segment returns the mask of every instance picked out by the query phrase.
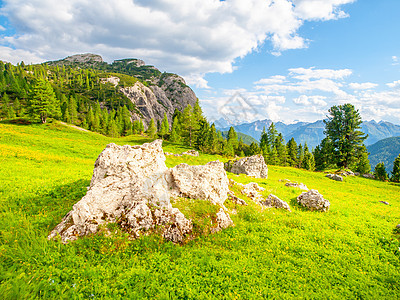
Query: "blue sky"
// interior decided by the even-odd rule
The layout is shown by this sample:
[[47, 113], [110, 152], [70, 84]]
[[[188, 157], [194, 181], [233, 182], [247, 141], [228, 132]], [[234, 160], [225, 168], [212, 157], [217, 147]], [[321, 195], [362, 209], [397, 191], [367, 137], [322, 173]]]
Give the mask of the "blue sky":
[[102, 2], [95, 6], [89, 1], [77, 0], [14, 0], [1, 2], [0, 31], [0, 59], [13, 62], [35, 63], [64, 57], [73, 54], [90, 52], [102, 55], [106, 61], [130, 57], [140, 58], [160, 69], [181, 74], [195, 91], [208, 118], [213, 121], [223, 115], [226, 103], [239, 96], [252, 108], [251, 113], [239, 117], [241, 122], [267, 118], [288, 123], [299, 121], [313, 121], [324, 118], [330, 106], [349, 102], [359, 108], [362, 118], [389, 121], [400, 125], [400, 0], [275, 0], [227, 0], [222, 2], [215, 0], [189, 0], [184, 2], [175, 0], [113, 0]]

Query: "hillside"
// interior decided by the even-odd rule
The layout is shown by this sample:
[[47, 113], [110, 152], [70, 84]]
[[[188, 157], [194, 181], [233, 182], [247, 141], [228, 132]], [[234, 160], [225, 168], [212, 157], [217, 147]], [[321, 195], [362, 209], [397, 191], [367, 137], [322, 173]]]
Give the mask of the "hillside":
[[379, 141], [367, 147], [369, 153], [369, 158], [372, 170], [373, 170], [378, 163], [384, 162], [387, 172], [390, 173], [393, 169], [393, 163], [395, 159], [400, 153], [400, 136], [397, 137], [387, 138]]
[[[96, 133], [81, 131], [59, 123], [25, 126], [0, 123], [0, 157], [2, 164], [0, 171], [0, 294], [6, 299], [43, 298], [57, 299], [120, 298], [141, 299], [182, 298], [189, 299], [232, 298], [245, 299], [275, 298], [296, 299], [302, 298], [335, 299], [363, 298], [376, 299], [396, 299], [399, 294], [400, 269], [399, 240], [393, 233], [395, 226], [400, 223], [400, 185], [349, 176], [342, 183], [325, 178], [324, 174], [286, 167], [269, 166], [269, 179], [257, 179], [229, 174], [228, 177], [242, 183], [255, 182], [266, 189], [264, 196], [273, 193], [290, 204], [292, 213], [276, 209], [262, 209], [247, 199], [249, 206], [228, 206], [235, 225], [216, 234], [198, 237], [182, 246], [164, 242], [156, 236], [147, 236], [131, 241], [123, 234], [91, 236], [66, 245], [45, 239], [50, 231], [85, 193], [90, 181], [95, 160], [106, 144], [113, 142], [120, 144], [141, 144], [150, 140], [145, 136], [135, 135], [119, 138], [106, 137]], [[301, 190], [285, 187], [282, 178], [302, 182], [310, 188], [315, 188], [331, 202], [331, 210], [326, 213], [309, 212], [297, 205], [295, 200]], [[190, 164], [203, 164], [224, 157], [201, 154], [197, 157], [167, 156], [166, 161], [168, 168], [183, 162]], [[164, 151], [179, 153], [188, 149], [177, 144], [164, 142]], [[384, 205], [378, 201], [387, 201], [391, 205]]]
[[[325, 126], [322, 119], [311, 123], [304, 122], [300, 122], [292, 124], [286, 124], [282, 122], [274, 123], [279, 133], [282, 133], [286, 141], [288, 141], [293, 137], [297, 143], [304, 144], [306, 141], [310, 148], [315, 148], [322, 140], [325, 136], [324, 134]], [[365, 133], [369, 135], [365, 142], [366, 145], [370, 145], [382, 139], [400, 135], [400, 126], [387, 122], [378, 122], [371, 120], [373, 121], [363, 121], [361, 130]], [[236, 125], [234, 126], [235, 130], [251, 136], [259, 141], [262, 133], [263, 127], [268, 128], [272, 121], [267, 119], [260, 121], [255, 121], [251, 123], [247, 123]], [[220, 119], [218, 124], [224, 124]], [[221, 129], [224, 130], [228, 130], [228, 127]]]
[[[54, 113], [63, 120], [83, 127], [88, 125], [87, 115], [92, 108], [94, 117], [98, 117], [100, 123], [105, 120], [104, 112], [107, 112], [107, 119], [113, 119], [118, 123], [117, 119], [126, 117], [126, 113], [121, 111], [124, 107], [128, 108], [130, 120], [143, 121], [145, 129], [152, 118], [156, 122], [161, 121], [166, 113], [170, 125], [175, 111], [182, 111], [189, 104], [194, 106], [197, 98], [192, 89], [186, 85], [184, 79], [176, 74], [161, 72], [153, 66], [149, 66], [139, 59], [127, 59], [117, 60], [110, 64], [104, 62], [101, 56], [93, 54], [78, 54], [56, 61], [48, 62], [38, 65], [27, 65], [21, 64], [16, 66], [0, 62], [0, 119], [24, 116], [28, 111], [29, 95], [38, 79], [43, 79], [50, 82], [55, 93], [60, 112]], [[106, 128], [109, 124], [96, 124], [90, 129], [101, 132], [99, 126], [104, 126], [103, 131], [111, 131]]]

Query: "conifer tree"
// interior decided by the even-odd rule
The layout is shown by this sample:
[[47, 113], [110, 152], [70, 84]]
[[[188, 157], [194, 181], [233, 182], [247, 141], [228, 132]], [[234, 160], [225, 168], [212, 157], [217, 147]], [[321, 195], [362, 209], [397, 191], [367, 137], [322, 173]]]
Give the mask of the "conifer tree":
[[33, 118], [39, 118], [42, 123], [46, 123], [48, 118], [48, 117], [52, 117], [57, 118], [61, 115], [60, 107], [55, 95], [54, 91], [49, 82], [42, 79], [38, 79], [35, 84], [32, 91], [30, 98], [30, 113]]
[[298, 168], [302, 168], [303, 166], [304, 154], [304, 150], [302, 145], [300, 144], [299, 143], [297, 154], [297, 160], [298, 164], [297, 166]]
[[170, 137], [170, 141], [176, 143], [180, 142], [181, 138], [180, 134], [181, 130], [178, 114], [173, 120]]
[[375, 178], [382, 181], [386, 181], [388, 178], [388, 174], [387, 174], [385, 166], [383, 162], [376, 164], [376, 166], [374, 172]]
[[231, 126], [228, 132], [227, 139], [227, 143], [228, 143], [233, 146], [232, 147], [234, 151], [237, 149], [238, 143], [238, 137], [236, 132], [234, 128]]
[[218, 143], [218, 134], [216, 130], [215, 124], [213, 123], [210, 128], [207, 138], [208, 145], [211, 153], [213, 154], [217, 153]]
[[164, 117], [160, 126], [159, 135], [160, 135], [163, 140], [165, 136], [168, 135], [169, 131], [169, 125], [167, 115], [168, 114], [164, 113]]
[[197, 127], [197, 123], [193, 111], [192, 106], [189, 104], [184, 110], [181, 117], [181, 121], [183, 136], [185, 139], [186, 143], [190, 146], [191, 146], [195, 139], [195, 135]]
[[268, 135], [265, 129], [265, 127], [264, 125], [260, 140], [260, 148], [264, 150], [262, 151], [266, 153], [268, 152], [268, 148], [270, 147], [269, 142]]
[[368, 156], [369, 154], [365, 146], [363, 145], [359, 150], [357, 155], [357, 159], [355, 162], [354, 170], [357, 172], [359, 172], [361, 174], [366, 174], [370, 172], [371, 170], [370, 162], [369, 161]]
[[358, 110], [351, 104], [343, 104], [345, 105], [334, 106], [329, 109], [328, 119], [324, 120], [325, 126], [325, 134], [329, 137], [332, 142], [334, 151], [333, 151], [332, 155], [339, 167], [348, 168], [355, 160], [358, 149], [362, 146], [364, 141], [368, 136], [359, 130], [361, 127], [362, 121]]
[[204, 119], [199, 121], [199, 129], [196, 140], [195, 144], [196, 148], [204, 152], [209, 151], [210, 146], [208, 143], [208, 139], [210, 128], [208, 122]]
[[395, 160], [394, 160], [392, 173], [391, 180], [395, 182], [400, 182], [400, 153]]
[[293, 137], [289, 140], [289, 141], [286, 146], [287, 150], [288, 160], [288, 165], [293, 167], [297, 166], [297, 144], [295, 141]]
[[278, 160], [278, 165], [285, 166], [287, 165], [287, 155], [286, 148], [284, 144], [284, 139], [282, 134], [280, 133], [279, 133], [276, 138], [274, 144], [274, 148], [276, 148]]
[[271, 151], [269, 152], [268, 159], [268, 163], [272, 165], [277, 165], [279, 164], [279, 160], [278, 153], [276, 147], [272, 147]]
[[268, 129], [267, 136], [267, 146], [268, 144], [271, 148], [275, 145], [275, 141], [278, 135], [278, 133], [275, 126], [273, 122], [272, 122], [269, 127]]
[[153, 118], [150, 122], [148, 128], [146, 132], [149, 137], [153, 139], [156, 136], [157, 132], [156, 126]]

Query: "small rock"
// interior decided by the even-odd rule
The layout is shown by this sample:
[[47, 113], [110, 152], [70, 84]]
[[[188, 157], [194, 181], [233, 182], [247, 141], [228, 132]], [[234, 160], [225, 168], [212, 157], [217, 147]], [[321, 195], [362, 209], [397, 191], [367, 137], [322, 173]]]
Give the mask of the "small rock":
[[243, 158], [236, 161], [230, 161], [225, 164], [225, 170], [232, 173], [237, 174], [246, 174], [246, 175], [258, 178], [268, 178], [268, 168], [266, 164], [262, 155], [253, 155], [255, 156], [247, 157]]
[[339, 175], [335, 174], [328, 174], [324, 177], [327, 177], [333, 180], [338, 181], [343, 181], [343, 177]]
[[216, 213], [217, 218], [216, 219], [218, 226], [213, 230], [212, 231], [213, 233], [221, 230], [233, 225], [233, 222], [228, 214], [221, 208], [217, 214]]
[[370, 179], [375, 179], [375, 176], [373, 174], [367, 173], [369, 174], [363, 174], [362, 177]]
[[304, 192], [300, 195], [297, 198], [298, 203], [312, 211], [316, 210], [317, 211], [325, 212], [329, 210], [330, 204], [329, 200], [324, 199], [322, 195], [316, 190], [311, 189], [308, 192]]
[[302, 189], [303, 190], [307, 190], [308, 192], [308, 190], [307, 186], [302, 183], [288, 182], [284, 185], [288, 187], [293, 187]]
[[396, 227], [396, 228], [400, 229], [400, 225], [399, 223]]
[[183, 155], [195, 156], [197, 157], [199, 156], [199, 152], [195, 150], [189, 150], [185, 152], [180, 153]]
[[228, 198], [234, 202], [235, 204], [242, 205], [248, 205], [245, 200], [242, 199], [237, 197], [233, 191], [228, 191]]
[[390, 205], [388, 202], [384, 201], [380, 201], [378, 202], [382, 203], [386, 205]]
[[280, 208], [285, 209], [291, 212], [290, 206], [284, 201], [280, 199], [276, 196], [272, 194], [270, 194], [267, 199], [266, 198], [264, 202], [260, 202], [265, 206], [269, 207]]

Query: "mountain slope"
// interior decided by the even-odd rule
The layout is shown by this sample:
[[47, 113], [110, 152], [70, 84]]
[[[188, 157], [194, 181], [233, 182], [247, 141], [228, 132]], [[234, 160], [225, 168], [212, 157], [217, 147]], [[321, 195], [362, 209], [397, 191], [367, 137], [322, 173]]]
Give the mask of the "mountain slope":
[[367, 147], [368, 152], [370, 152], [369, 157], [370, 163], [373, 171], [375, 167], [379, 162], [384, 162], [387, 172], [390, 173], [393, 169], [393, 163], [395, 159], [400, 153], [400, 136], [394, 137], [384, 139], [377, 142]]
[[101, 82], [105, 84], [110, 84], [114, 86], [117, 93], [120, 93], [129, 99], [136, 109], [131, 111], [131, 116], [133, 120], [143, 119], [147, 125], [151, 119], [158, 120], [162, 120], [165, 112], [171, 124], [175, 109], [182, 111], [189, 104], [194, 106], [197, 98], [192, 89], [187, 85], [183, 78], [178, 75], [170, 73], [163, 73], [153, 66], [146, 65], [144, 61], [132, 58], [117, 60], [110, 64], [104, 62], [101, 56], [88, 53], [75, 55], [59, 60], [45, 63], [50, 66], [66, 67], [85, 69], [89, 68], [94, 70], [103, 71], [102, 75]]

